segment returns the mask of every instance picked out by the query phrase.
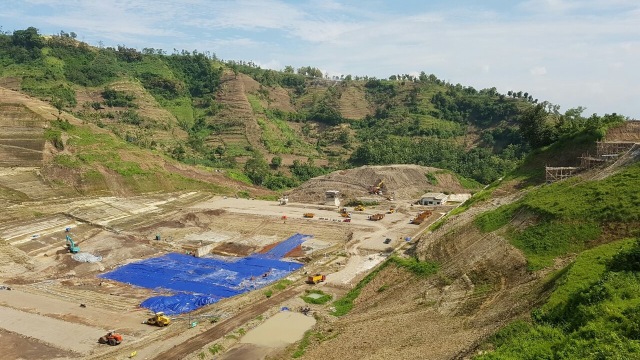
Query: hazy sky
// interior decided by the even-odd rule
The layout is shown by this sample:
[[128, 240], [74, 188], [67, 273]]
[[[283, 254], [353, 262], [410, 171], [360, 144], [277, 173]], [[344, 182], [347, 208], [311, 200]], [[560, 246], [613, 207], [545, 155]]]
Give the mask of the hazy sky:
[[461, 0], [457, 1], [399, 0], [290, 0], [1, 0], [0, 23], [4, 32], [35, 26], [45, 35], [63, 31], [77, 33], [79, 39], [96, 46], [100, 40], [106, 46], [124, 45], [141, 49], [145, 47], [163, 48], [170, 54], [174, 48], [214, 52], [220, 59], [253, 61], [265, 68], [281, 69], [285, 66], [315, 66], [332, 75], [346, 74], [375, 76], [383, 79], [393, 74], [418, 74], [421, 70], [447, 81], [481, 89], [495, 86], [502, 93], [512, 90], [528, 92], [536, 98], [558, 104], [564, 109], [585, 105], [587, 114], [616, 112], [640, 120], [640, 0]]

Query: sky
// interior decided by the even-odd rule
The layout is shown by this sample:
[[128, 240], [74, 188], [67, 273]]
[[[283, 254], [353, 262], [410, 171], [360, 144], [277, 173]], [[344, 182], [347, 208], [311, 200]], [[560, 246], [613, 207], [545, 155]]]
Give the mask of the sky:
[[314, 66], [331, 75], [363, 75], [386, 78], [394, 74], [418, 74], [422, 71], [449, 82], [479, 89], [495, 87], [503, 94], [510, 90], [527, 92], [540, 100], [560, 105], [562, 110], [582, 106], [587, 108], [583, 115], [615, 113], [640, 120], [640, 0], [395, 0], [14, 0], [1, 0], [0, 23], [4, 32], [35, 26], [43, 35], [74, 31], [79, 39], [93, 45], [161, 48], [171, 54], [174, 49], [214, 53], [219, 59], [252, 61], [264, 68], [280, 70], [289, 65], [295, 67]]

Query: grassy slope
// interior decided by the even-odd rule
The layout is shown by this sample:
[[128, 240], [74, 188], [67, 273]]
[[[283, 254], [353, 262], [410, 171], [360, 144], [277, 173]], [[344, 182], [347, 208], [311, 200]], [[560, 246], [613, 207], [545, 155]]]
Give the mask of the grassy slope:
[[[585, 181], [578, 178], [543, 186], [531, 191], [520, 201], [481, 215], [476, 219], [476, 223], [482, 231], [489, 232], [504, 228], [512, 244], [524, 252], [532, 269], [536, 269], [550, 265], [554, 258], [570, 252], [577, 252], [589, 246], [590, 242], [597, 240], [617, 226], [624, 233], [631, 233], [639, 228], [640, 220], [640, 194], [637, 190], [640, 182], [640, 164], [634, 164], [619, 173], [600, 181]], [[530, 227], [514, 227], [511, 220], [532, 214], [535, 221]]]
[[552, 295], [542, 308], [533, 312], [534, 323], [519, 321], [511, 324], [494, 335], [490, 340], [489, 348], [496, 347], [495, 351], [476, 357], [483, 360], [500, 359], [637, 359], [640, 355], [640, 336], [637, 311], [640, 306], [640, 273], [633, 271], [614, 271], [610, 269], [612, 260], [617, 253], [630, 249], [635, 241], [628, 239], [603, 245], [583, 252], [571, 266], [560, 275]]
[[107, 190], [106, 185], [105, 173], [116, 181], [119, 185], [124, 187], [125, 192], [140, 193], [160, 191], [169, 191], [199, 189], [212, 191], [220, 193], [229, 193], [229, 189], [216, 184], [204, 182], [166, 171], [162, 166], [164, 159], [159, 155], [129, 144], [107, 133], [98, 133], [89, 126], [75, 126], [59, 122], [54, 122], [52, 128], [67, 134], [69, 138], [66, 145], [69, 153], [55, 156], [53, 162], [56, 166], [68, 169], [70, 173], [79, 174], [83, 190], [89, 194], [94, 193], [101, 193]]

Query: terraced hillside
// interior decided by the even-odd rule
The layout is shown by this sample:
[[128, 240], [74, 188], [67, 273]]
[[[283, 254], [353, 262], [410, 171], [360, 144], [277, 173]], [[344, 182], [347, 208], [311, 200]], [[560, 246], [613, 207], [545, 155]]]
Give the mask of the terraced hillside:
[[45, 139], [44, 134], [44, 122], [39, 116], [20, 104], [0, 104], [0, 166], [4, 167], [9, 166], [38, 166], [42, 165]]

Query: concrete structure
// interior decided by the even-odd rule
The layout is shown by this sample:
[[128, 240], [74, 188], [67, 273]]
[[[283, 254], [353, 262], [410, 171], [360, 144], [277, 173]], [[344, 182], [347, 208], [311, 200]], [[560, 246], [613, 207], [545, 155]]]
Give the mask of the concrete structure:
[[421, 196], [421, 198], [419, 202], [421, 205], [442, 205], [447, 202], [448, 197], [449, 196], [442, 193], [435, 193], [431, 192], [425, 194]]
[[335, 190], [328, 190], [325, 192], [326, 196], [325, 205], [330, 205], [340, 207], [339, 191]]

